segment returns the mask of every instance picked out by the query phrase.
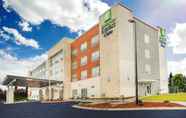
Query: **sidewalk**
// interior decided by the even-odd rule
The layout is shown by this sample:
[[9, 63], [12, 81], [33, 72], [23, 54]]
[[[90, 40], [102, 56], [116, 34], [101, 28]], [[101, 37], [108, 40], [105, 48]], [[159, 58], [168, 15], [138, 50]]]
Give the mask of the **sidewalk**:
[[158, 107], [144, 108], [96, 108], [84, 107], [77, 105], [73, 105], [72, 107], [74, 108], [88, 110], [96, 110], [101, 111], [99, 110], [104, 111], [136, 111], [151, 110], [186, 110], [186, 106], [185, 108], [183, 107], [160, 107], [156, 108]]

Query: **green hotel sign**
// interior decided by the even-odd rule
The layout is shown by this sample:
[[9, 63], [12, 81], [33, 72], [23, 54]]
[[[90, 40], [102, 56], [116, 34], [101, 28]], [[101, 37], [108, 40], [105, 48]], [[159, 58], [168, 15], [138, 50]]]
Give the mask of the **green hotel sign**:
[[101, 23], [102, 33], [104, 36], [105, 37], [109, 35], [113, 32], [113, 28], [115, 27], [115, 19], [112, 18], [112, 13], [111, 9], [107, 11], [102, 15], [101, 19]]
[[166, 30], [164, 28], [160, 28], [160, 38], [159, 36], [160, 40], [161, 47], [163, 47], [163, 49], [166, 45], [167, 39], [166, 34]]
[[103, 14], [102, 21], [104, 23], [108, 23], [106, 22], [112, 19], [112, 16], [111, 9], [109, 10]]

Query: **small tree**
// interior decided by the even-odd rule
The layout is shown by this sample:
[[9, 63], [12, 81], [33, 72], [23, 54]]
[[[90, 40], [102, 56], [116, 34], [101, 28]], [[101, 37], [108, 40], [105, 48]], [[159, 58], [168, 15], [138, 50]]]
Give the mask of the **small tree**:
[[172, 79], [173, 77], [172, 72], [170, 72], [169, 76], [168, 80], [169, 78], [169, 84], [168, 82], [169, 87], [171, 87], [173, 83]]
[[177, 74], [173, 76], [173, 86], [177, 88], [179, 92], [181, 91], [182, 92], [184, 90], [185, 86], [185, 80], [184, 79], [186, 78], [182, 75], [184, 74]]

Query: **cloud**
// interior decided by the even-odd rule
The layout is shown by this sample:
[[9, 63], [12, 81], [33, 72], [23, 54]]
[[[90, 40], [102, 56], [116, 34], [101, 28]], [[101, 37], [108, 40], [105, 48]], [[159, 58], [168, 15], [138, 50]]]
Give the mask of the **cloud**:
[[[30, 46], [37, 49], [39, 48], [39, 45], [37, 41], [33, 39], [28, 39], [22, 36], [17, 30], [13, 28], [3, 27], [3, 31], [4, 30], [3, 32], [1, 31], [0, 36], [6, 40], [13, 39], [15, 39], [16, 44], [21, 45]], [[2, 33], [5, 32], [12, 35], [13, 37], [14, 38], [10, 38], [10, 36], [4, 33]]]
[[169, 45], [167, 45], [173, 48], [173, 53], [176, 54], [186, 54], [186, 23], [177, 23], [173, 31], [168, 34], [169, 41]]
[[27, 76], [28, 76], [28, 71], [34, 68], [38, 65], [42, 63], [43, 61], [47, 59], [47, 52], [40, 55], [35, 56], [35, 57], [23, 59], [18, 59], [17, 57], [13, 56], [12, 56], [10, 52], [6, 50], [0, 49], [0, 66], [1, 64], [0, 69], [0, 81], [2, 81], [3, 77], [8, 74], [18, 75]]
[[72, 31], [86, 30], [97, 22], [100, 15], [110, 7], [105, 3], [100, 0], [3, 0], [5, 9], [12, 9], [16, 11], [23, 19], [31, 23], [36, 25], [41, 24], [44, 20], [48, 20], [52, 22], [54, 24], [56, 24], [60, 26], [65, 26], [69, 27]]
[[185, 75], [186, 75], [186, 65], [185, 67], [186, 63], [186, 58], [183, 58], [183, 59], [176, 61], [168, 61], [168, 71], [169, 73], [172, 72], [174, 73], [172, 74], [181, 73]]
[[20, 21], [18, 25], [22, 28], [23, 31], [28, 32], [32, 31], [32, 28], [28, 22], [24, 21], [21, 22]]
[[0, 30], [0, 35], [1, 39], [0, 40], [4, 40], [7, 41], [12, 38], [9, 36], [9, 35], [4, 33], [4, 31]]
[[[135, 7], [134, 7], [136, 14], [145, 20], [153, 24], [158, 25], [165, 27], [169, 30], [171, 29], [173, 25], [177, 22], [184, 22], [186, 18], [185, 12], [183, 11], [186, 11], [186, 1], [184, 0], [140, 0], [135, 2]], [[145, 8], [144, 6], [145, 4]]]

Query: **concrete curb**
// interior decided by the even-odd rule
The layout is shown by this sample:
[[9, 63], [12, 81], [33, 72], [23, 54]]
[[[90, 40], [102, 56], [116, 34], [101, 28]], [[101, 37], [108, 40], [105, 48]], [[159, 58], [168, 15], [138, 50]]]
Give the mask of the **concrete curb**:
[[186, 110], [186, 107], [160, 107], [156, 108], [158, 107], [144, 108], [96, 108], [84, 107], [77, 105], [73, 105], [72, 107], [74, 108], [88, 110], [92, 110], [107, 111], [137, 111], [152, 110]]

